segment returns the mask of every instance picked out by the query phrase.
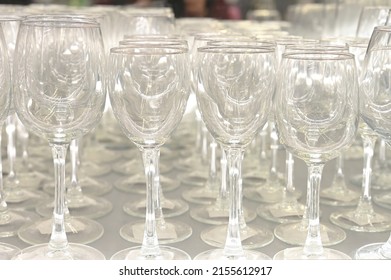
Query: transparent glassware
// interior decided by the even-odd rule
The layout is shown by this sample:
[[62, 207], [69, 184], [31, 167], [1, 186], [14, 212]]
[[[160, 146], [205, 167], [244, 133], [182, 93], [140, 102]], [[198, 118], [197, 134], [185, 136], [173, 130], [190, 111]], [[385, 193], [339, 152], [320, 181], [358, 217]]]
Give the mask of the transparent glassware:
[[353, 54], [344, 53], [326, 52], [322, 53], [309, 51], [300, 53], [287, 53], [283, 55], [278, 77], [282, 82], [277, 88], [275, 102], [275, 117], [281, 141], [289, 151], [306, 162], [308, 168], [307, 195], [309, 200], [307, 236], [304, 246], [288, 248], [275, 254], [274, 259], [350, 259], [349, 256], [340, 251], [324, 247], [322, 243], [320, 219], [319, 193], [323, 167], [326, 162], [337, 157], [341, 151], [348, 148], [355, 136], [357, 130], [359, 117], [358, 110], [359, 106], [357, 72]]
[[[2, 132], [3, 125], [8, 117], [10, 112], [12, 102], [11, 101], [11, 86], [12, 88], [11, 66], [9, 58], [9, 53], [14, 54], [7, 47], [7, 42], [3, 34], [3, 29], [7, 32], [11, 32], [15, 30], [8, 25], [19, 24], [19, 21], [15, 21], [15, 17], [8, 17], [0, 16], [0, 66], [1, 70], [0, 77], [0, 132]], [[3, 179], [3, 167], [2, 154], [0, 150], [0, 237], [7, 237], [16, 235], [20, 227], [33, 220], [39, 217], [37, 215], [29, 211], [10, 209], [7, 198], [7, 194], [4, 188]], [[8, 248], [6, 244], [2, 244], [1, 256], [5, 259], [11, 256], [10, 254], [14, 253], [14, 248], [10, 245]], [[0, 134], [0, 144], [2, 139]]]
[[1, 242], [0, 243], [0, 260], [9, 260], [11, 259], [20, 252], [20, 249], [13, 245]]
[[95, 248], [81, 244], [68, 242], [65, 224], [65, 161], [67, 149], [71, 140], [85, 134], [96, 126], [102, 116], [105, 100], [105, 82], [102, 78], [104, 69], [104, 50], [100, 27], [95, 20], [79, 16], [68, 16], [59, 14], [50, 16], [38, 15], [25, 17], [20, 26], [15, 53], [14, 69], [16, 69], [14, 79], [15, 108], [19, 118], [26, 128], [43, 138], [47, 139], [52, 149], [54, 167], [55, 185], [54, 207], [50, 239], [45, 243], [28, 247], [23, 250], [13, 258], [19, 260], [26, 259], [63, 259], [105, 259], [104, 255]]
[[[19, 210], [24, 210], [33, 208], [43, 201], [41, 200], [48, 198], [42, 191], [37, 190], [45, 178], [45, 176], [39, 172], [34, 172], [25, 168], [23, 161], [18, 165], [20, 174], [16, 172], [15, 168], [16, 150], [16, 146], [17, 116], [16, 116], [13, 104], [11, 104], [10, 113], [6, 121], [7, 147], [7, 162], [3, 162], [9, 167], [4, 169], [7, 173], [4, 179], [4, 188], [7, 195], [7, 200], [9, 207]], [[10, 66], [12, 68], [16, 40], [22, 16], [14, 15], [0, 15], [0, 22], [4, 34], [6, 51], [8, 53]]]
[[[267, 121], [267, 117], [270, 109], [275, 85], [275, 72], [276, 62], [274, 48], [255, 46], [217, 46], [215, 47], [204, 47], [198, 48], [197, 57], [197, 64], [198, 82], [197, 99], [202, 118], [208, 130], [218, 143], [223, 146], [227, 159], [229, 179], [229, 212], [228, 223], [225, 227], [226, 238], [222, 249], [213, 249], [202, 252], [194, 258], [198, 260], [215, 259], [237, 260], [242, 259], [271, 259], [266, 255], [257, 251], [243, 248], [242, 241], [247, 236], [241, 236], [241, 221], [242, 187], [241, 166], [245, 148], [248, 146]], [[267, 232], [266, 228], [262, 228], [262, 232]], [[259, 65], [267, 65], [267, 67], [259, 67]], [[274, 235], [270, 234], [272, 240]]]
[[186, 252], [171, 246], [160, 246], [156, 227], [157, 221], [155, 208], [159, 184], [157, 182], [159, 171], [159, 150], [179, 124], [185, 111], [188, 97], [188, 80], [189, 76], [186, 70], [188, 59], [188, 48], [182, 46], [174, 47], [165, 46], [163, 42], [160, 47], [142, 44], [132, 44], [111, 49], [109, 69], [110, 69], [109, 86], [110, 99], [114, 114], [123, 132], [139, 149], [143, 159], [146, 185], [146, 217], [144, 225], [142, 245], [125, 249], [114, 254], [110, 259], [131, 259], [148, 260], [171, 259], [191, 259]]
[[[363, 70], [363, 74], [361, 78], [361, 93], [360, 106], [362, 118], [369, 130], [384, 139], [389, 147], [391, 128], [388, 118], [388, 109], [390, 102], [388, 95], [389, 90], [386, 85], [389, 80], [389, 75], [390, 71], [388, 67], [390, 59], [389, 56], [391, 49], [390, 43], [391, 29], [389, 26], [380, 26], [374, 28], [365, 57]], [[367, 258], [370, 259], [391, 259], [391, 249], [389, 245], [389, 240], [382, 244], [375, 243], [366, 245], [358, 249], [354, 258], [361, 259]], [[390, 225], [389, 212], [378, 214], [378, 219], [374, 221], [377, 228], [381, 225], [386, 224]], [[371, 196], [370, 189], [365, 194], [366, 201], [370, 201]], [[369, 215], [373, 213], [373, 209], [369, 208], [367, 212]], [[368, 172], [370, 175], [370, 166], [367, 166]], [[373, 149], [371, 149], [369, 156], [373, 154]], [[367, 204], [363, 206], [368, 206], [368, 202]], [[386, 225], [380, 227], [384, 228]]]

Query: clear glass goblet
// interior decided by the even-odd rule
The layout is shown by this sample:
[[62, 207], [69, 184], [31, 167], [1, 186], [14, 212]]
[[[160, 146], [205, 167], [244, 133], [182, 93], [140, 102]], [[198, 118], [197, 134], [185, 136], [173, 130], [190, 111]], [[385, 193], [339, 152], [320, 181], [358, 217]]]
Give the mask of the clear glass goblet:
[[[244, 259], [271, 259], [266, 255], [257, 251], [244, 249], [241, 242], [249, 236], [241, 236], [240, 221], [242, 200], [241, 165], [245, 149], [264, 126], [267, 120], [275, 86], [275, 70], [276, 64], [275, 49], [265, 47], [244, 45], [242, 46], [228, 46], [204, 47], [198, 48], [197, 57], [197, 67], [196, 71], [198, 78], [197, 100], [203, 121], [216, 142], [222, 145], [227, 157], [229, 193], [229, 211], [228, 224], [225, 229], [226, 237], [223, 249], [212, 249], [199, 254], [194, 258], [198, 260], [207, 259], [225, 259], [229, 260]], [[261, 233], [271, 242], [274, 238], [271, 232], [267, 235], [268, 229], [256, 230], [257, 235]]]
[[[391, 26], [379, 26], [374, 28], [371, 37], [365, 57], [363, 68], [363, 73], [360, 80], [362, 89], [360, 93], [360, 111], [363, 121], [368, 125], [369, 129], [373, 131], [379, 136], [384, 139], [389, 148], [390, 145], [391, 133], [391, 124], [389, 118], [389, 109], [391, 105], [389, 82], [390, 82], [390, 68], [391, 58], [390, 60], [391, 46], [390, 42], [391, 36]], [[355, 254], [355, 259], [391, 259], [391, 245], [390, 247], [391, 235], [389, 241], [382, 243], [368, 244], [358, 249]], [[377, 215], [378, 219], [373, 222], [378, 222], [373, 226], [382, 225], [382, 228], [390, 225], [390, 214], [385, 212]], [[367, 201], [371, 196], [370, 192], [367, 192], [364, 197]], [[373, 209], [368, 208], [368, 216], [372, 215]]]
[[177, 259], [190, 259], [189, 255], [185, 252], [170, 246], [160, 246], [156, 226], [155, 204], [159, 185], [159, 149], [167, 140], [173, 131], [179, 124], [185, 111], [188, 97], [189, 76], [187, 71], [188, 55], [188, 47], [172, 47], [163, 45], [155, 46], [129, 45], [112, 48], [110, 53], [109, 76], [109, 87], [110, 99], [115, 117], [118, 121], [123, 132], [139, 149], [142, 155], [146, 180], [146, 216], [143, 235], [142, 245], [122, 250], [114, 254], [110, 259], [138, 259], [142, 260]]
[[286, 149], [305, 161], [308, 167], [308, 198], [309, 198], [307, 238], [303, 247], [296, 247], [284, 249], [275, 255], [273, 259], [350, 259], [347, 255], [339, 251], [323, 247], [320, 228], [320, 212], [319, 201], [320, 185], [323, 167], [326, 162], [339, 156], [340, 152], [349, 147], [356, 134], [359, 119], [358, 110], [358, 86], [356, 68], [353, 55], [346, 53], [308, 52], [299, 53], [284, 53], [277, 77], [282, 81], [277, 88], [275, 100], [275, 118], [280, 138]]
[[80, 244], [68, 242], [65, 224], [65, 158], [70, 141], [85, 134], [96, 126], [102, 116], [105, 102], [105, 82], [102, 78], [104, 74], [104, 50], [100, 27], [96, 21], [88, 18], [62, 15], [38, 15], [26, 17], [21, 23], [16, 46], [14, 66], [15, 71], [14, 81], [15, 107], [19, 118], [27, 129], [48, 140], [52, 150], [54, 166], [55, 186], [54, 206], [51, 235], [49, 242], [25, 248], [14, 259], [105, 259], [104, 255], [95, 248]]

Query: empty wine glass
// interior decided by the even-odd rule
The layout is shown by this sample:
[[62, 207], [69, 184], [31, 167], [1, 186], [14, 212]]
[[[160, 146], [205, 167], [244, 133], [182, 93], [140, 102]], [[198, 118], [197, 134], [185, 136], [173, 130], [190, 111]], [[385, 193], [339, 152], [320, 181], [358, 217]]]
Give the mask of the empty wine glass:
[[[241, 235], [240, 223], [242, 198], [241, 166], [244, 150], [266, 123], [271, 105], [275, 84], [275, 74], [276, 60], [274, 48], [243, 45], [245, 46], [228, 46], [202, 47], [198, 49], [197, 60], [198, 60], [196, 72], [198, 77], [197, 101], [202, 118], [208, 130], [218, 143], [222, 145], [227, 157], [230, 202], [228, 224], [226, 228], [226, 237], [224, 249], [214, 249], [203, 252], [196, 256], [195, 259], [270, 259], [267, 255], [257, 251], [244, 249], [241, 241], [252, 236]], [[266, 238], [270, 243], [273, 239], [273, 235], [263, 228], [262, 233], [265, 242]], [[259, 230], [255, 233], [260, 234]]]
[[284, 54], [281, 63], [278, 76], [281, 82], [277, 88], [275, 102], [275, 117], [281, 141], [289, 151], [306, 162], [308, 169], [308, 196], [310, 200], [308, 212], [308, 233], [304, 247], [296, 247], [284, 249], [275, 255], [273, 259], [350, 259], [347, 255], [339, 251], [323, 247], [320, 229], [319, 216], [319, 194], [323, 167], [326, 162], [338, 156], [340, 152], [347, 148], [353, 140], [357, 130], [359, 117], [358, 112], [358, 84], [354, 56], [347, 53], [328, 53], [304, 52], [300, 53]]
[[162, 45], [158, 47], [154, 46], [131, 45], [112, 48], [110, 52], [109, 79], [109, 87], [110, 99], [114, 114], [124, 134], [139, 148], [142, 155], [145, 170], [146, 184], [146, 215], [142, 245], [122, 250], [113, 255], [111, 259], [143, 259], [147, 260], [170, 259], [190, 259], [189, 255], [184, 251], [168, 246], [159, 246], [159, 242], [156, 227], [155, 205], [159, 184], [159, 149], [170, 136], [174, 129], [178, 126], [185, 111], [188, 97], [188, 75], [187, 71], [188, 55], [188, 49], [184, 47], [173, 47]]
[[71, 140], [85, 134], [96, 126], [102, 116], [105, 102], [105, 83], [102, 79], [104, 68], [104, 49], [99, 24], [94, 20], [83, 17], [60, 15], [39, 15], [26, 17], [21, 23], [16, 46], [14, 66], [15, 73], [14, 80], [15, 108], [20, 119], [27, 129], [48, 140], [52, 150], [54, 164], [55, 186], [54, 206], [51, 237], [48, 243], [31, 246], [24, 249], [14, 259], [105, 259], [104, 255], [93, 247], [75, 243], [68, 243], [65, 225], [65, 161], [67, 149]]
[[[390, 42], [391, 34], [391, 27], [386, 26], [375, 27], [370, 40], [364, 62], [363, 73], [361, 79], [360, 106], [362, 119], [368, 126], [373, 131], [385, 140], [388, 146], [390, 146], [391, 132], [391, 125], [389, 119], [389, 109], [391, 104], [389, 83], [390, 81], [390, 70], [391, 58], [390, 60], [391, 46]], [[355, 254], [355, 259], [391, 259], [391, 235], [389, 239], [386, 243], [377, 243], [365, 245], [357, 250]], [[367, 217], [375, 218], [373, 227], [388, 230], [391, 224], [390, 221], [391, 216], [386, 212], [382, 213], [377, 212], [375, 217], [373, 217], [374, 212], [372, 207], [368, 207]], [[370, 199], [370, 191], [365, 198]]]

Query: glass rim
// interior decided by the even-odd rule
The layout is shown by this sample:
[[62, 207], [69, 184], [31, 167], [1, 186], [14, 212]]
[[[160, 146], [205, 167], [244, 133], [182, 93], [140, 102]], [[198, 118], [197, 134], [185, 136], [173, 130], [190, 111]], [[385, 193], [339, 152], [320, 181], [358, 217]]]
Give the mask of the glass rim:
[[[119, 45], [121, 46], [117, 46], [110, 49], [110, 55], [115, 55], [113, 54], [120, 55], [159, 55], [164, 54], [168, 55], [181, 54], [187, 54], [189, 50], [187, 47], [179, 46], [181, 45], [175, 46], [176, 45], [171, 46], [167, 46], [159, 45], [161, 46], [129, 45]], [[156, 51], [151, 51], [151, 50], [155, 50]], [[138, 50], [140, 51], [135, 51]]]
[[25, 17], [25, 16], [13, 14], [4, 14], [0, 13], [0, 22], [18, 21], [21, 22]]
[[383, 31], [381, 30], [387, 31], [391, 31], [391, 26], [383, 25], [385, 26], [376, 26], [374, 27], [374, 31], [378, 30]]
[[118, 45], [122, 46], [125, 45], [132, 45], [139, 46], [137, 45], [146, 46], [152, 46], [150, 47], [157, 46], [163, 46], [161, 47], [170, 46], [182, 46], [188, 48], [188, 44], [187, 41], [183, 40], [155, 40], [135, 39], [125, 39], [118, 42]]
[[76, 27], [80, 26], [82, 27], [99, 28], [100, 25], [96, 19], [92, 17], [82, 15], [72, 14], [42, 14], [40, 15], [31, 15], [27, 16], [21, 21], [21, 25], [25, 26], [52, 27], [57, 27], [55, 26], [64, 27]]
[[354, 59], [354, 54], [348, 52], [336, 51], [305, 51], [301, 52], [295, 52], [283, 53], [282, 55], [282, 59], [301, 60], [313, 60], [332, 61]]
[[198, 48], [197, 47], [197, 52], [202, 53], [216, 53], [214, 54], [223, 53], [229, 53], [233, 54], [246, 53], [270, 53], [274, 55], [275, 53], [275, 49], [276, 48], [267, 46], [259, 45], [236, 45], [234, 46], [224, 45], [222, 46], [206, 46]]

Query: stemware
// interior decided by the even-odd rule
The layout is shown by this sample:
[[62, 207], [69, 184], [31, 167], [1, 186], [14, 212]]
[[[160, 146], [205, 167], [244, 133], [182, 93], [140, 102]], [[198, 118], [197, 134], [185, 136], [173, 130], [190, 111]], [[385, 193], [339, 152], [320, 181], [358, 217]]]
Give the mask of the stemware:
[[275, 49], [258, 46], [243, 45], [245, 46], [218, 46], [198, 48], [196, 73], [198, 77], [197, 102], [203, 120], [208, 130], [219, 144], [223, 147], [227, 157], [229, 192], [229, 213], [228, 224], [225, 228], [226, 238], [223, 249], [213, 249], [198, 254], [194, 259], [270, 259], [267, 255], [257, 251], [244, 249], [242, 245], [242, 240], [251, 239], [252, 235], [262, 236], [265, 245], [273, 241], [273, 235], [266, 229], [246, 232], [248, 236], [240, 229], [241, 207], [242, 201], [241, 164], [245, 149], [266, 123], [271, 105], [275, 84], [275, 70], [276, 64]]
[[[37, 170], [39, 166], [40, 171], [43, 165], [42, 161], [38, 158], [34, 159], [34, 164], [37, 169], [33, 171], [26, 166], [27, 160], [16, 161], [16, 129], [18, 121], [13, 104], [11, 104], [10, 113], [6, 120], [7, 148], [7, 161], [4, 162], [5, 166], [4, 170], [7, 174], [4, 179], [4, 188], [7, 194], [7, 200], [10, 208], [21, 210], [32, 208], [41, 203], [43, 199], [47, 198], [46, 194], [38, 190], [46, 176]], [[10, 65], [12, 69], [16, 40], [22, 16], [14, 15], [0, 15], [0, 22], [4, 34], [6, 46], [6, 50], [8, 53]]]
[[[10, 67], [3, 34], [0, 27], [0, 63], [1, 67], [0, 74], [0, 119], [1, 123], [0, 128], [1, 128], [9, 112], [11, 96], [10, 86], [11, 87]], [[18, 221], [19, 215], [15, 214], [15, 212], [9, 211], [5, 199], [5, 195], [3, 187], [2, 162], [1, 159], [1, 148], [0, 150], [0, 236], [10, 236], [17, 230], [20, 225]], [[12, 258], [15, 254], [19, 252], [19, 249], [13, 245], [1, 242], [0, 245], [0, 260], [7, 260]], [[22, 214], [19, 219], [24, 222]], [[1, 135], [0, 137], [0, 144], [1, 142]]]
[[[391, 127], [389, 119], [390, 95], [390, 90], [388, 86], [390, 75], [390, 59], [391, 47], [390, 43], [391, 33], [391, 27], [387, 26], [380, 26], [374, 28], [365, 57], [363, 68], [363, 73], [361, 79], [360, 106], [361, 117], [371, 130], [384, 139], [389, 147], [390, 144]], [[365, 245], [357, 250], [355, 254], [355, 259], [391, 259], [391, 235], [389, 239], [386, 243], [377, 243]], [[377, 213], [373, 226], [375, 228], [381, 227], [388, 231], [390, 226], [390, 215], [387, 213]], [[367, 203], [367, 216], [373, 218], [374, 211], [370, 204]], [[360, 202], [366, 203], [370, 198], [371, 194], [369, 190]]]
[[174, 129], [178, 126], [185, 111], [188, 97], [188, 75], [187, 71], [188, 55], [188, 48], [181, 46], [172, 47], [162, 44], [161, 46], [141, 45], [129, 45], [112, 48], [110, 52], [109, 66], [110, 72], [108, 85], [113, 112], [124, 134], [139, 148], [142, 155], [146, 180], [146, 215], [142, 245], [121, 250], [113, 255], [111, 259], [143, 259], [147, 260], [170, 259], [190, 259], [189, 255], [185, 252], [170, 246], [160, 246], [156, 226], [155, 207], [159, 184], [159, 149], [170, 136]]
[[310, 201], [308, 211], [308, 233], [304, 246], [284, 249], [275, 255], [273, 259], [350, 259], [347, 255], [339, 251], [323, 247], [320, 228], [319, 209], [319, 194], [323, 167], [326, 162], [338, 156], [340, 152], [347, 148], [353, 140], [357, 130], [359, 117], [358, 112], [358, 84], [354, 56], [347, 53], [334, 53], [304, 52], [302, 53], [290, 53], [284, 54], [280, 65], [278, 77], [282, 81], [277, 88], [275, 102], [275, 118], [281, 140], [287, 149], [297, 156], [305, 161], [308, 167], [308, 191], [307, 195]]
[[46, 243], [36, 245], [25, 248], [14, 259], [105, 259], [104, 255], [95, 248], [85, 245], [68, 242], [65, 224], [65, 158], [70, 141], [85, 134], [96, 126], [102, 116], [105, 102], [105, 82], [102, 78], [104, 73], [104, 53], [103, 42], [99, 25], [95, 20], [79, 16], [53, 15], [38, 15], [27, 17], [21, 22], [15, 52], [14, 71], [14, 80], [15, 108], [20, 119], [27, 129], [48, 140], [53, 156], [55, 183], [54, 207], [50, 240]]

